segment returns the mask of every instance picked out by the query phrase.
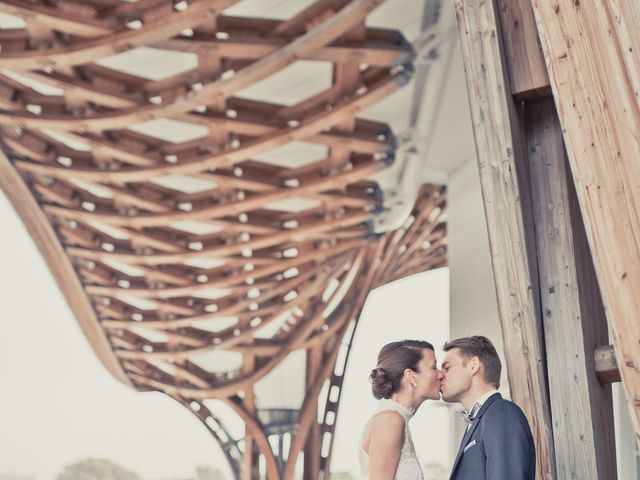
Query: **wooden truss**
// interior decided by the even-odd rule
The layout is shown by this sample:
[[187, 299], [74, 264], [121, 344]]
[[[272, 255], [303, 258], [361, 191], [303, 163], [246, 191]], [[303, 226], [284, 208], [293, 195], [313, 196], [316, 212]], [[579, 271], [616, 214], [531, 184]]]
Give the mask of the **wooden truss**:
[[[638, 62], [640, 3], [629, 1], [560, 0], [552, 2], [535, 0], [455, 0], [492, 252], [492, 259], [512, 396], [524, 408], [534, 431], [538, 456], [538, 478], [617, 478], [612, 401], [609, 382], [622, 380], [636, 436], [640, 439], [640, 324], [640, 214], [640, 170], [638, 160], [640, 129], [640, 66]], [[609, 346], [609, 328], [614, 344]]]
[[[355, 117], [358, 112], [404, 85], [410, 73], [411, 48], [399, 32], [365, 27], [364, 19], [382, 0], [321, 0], [286, 21], [232, 16], [225, 12], [236, 0], [143, 0], [133, 3], [116, 0], [10, 0], [0, 3], [0, 11], [23, 20], [23, 25], [0, 31], [0, 119], [3, 153], [0, 163], [1, 184], [38, 245], [97, 355], [116, 378], [140, 391], [161, 390], [194, 412], [218, 441], [238, 478], [291, 478], [303, 452], [305, 479], [327, 474], [344, 367], [357, 320], [369, 290], [387, 282], [445, 264], [444, 188], [430, 185], [421, 188], [412, 213], [401, 229], [380, 236], [372, 233], [370, 220], [380, 206], [380, 191], [372, 176], [393, 161], [394, 139], [387, 125]], [[268, 441], [270, 425], [253, 388], [296, 350], [306, 351], [303, 371], [304, 399], [279, 435], [290, 434], [290, 448], [276, 451]], [[242, 92], [301, 60], [331, 62], [332, 80], [327, 88], [288, 105], [242, 96]], [[186, 54], [192, 64], [176, 73], [153, 76], [122, 67], [122, 55], [143, 52], [159, 55]], [[297, 141], [313, 145], [323, 153], [310, 161], [292, 165], [264, 157]], [[208, 400], [222, 401], [245, 422], [245, 438], [233, 438]]]

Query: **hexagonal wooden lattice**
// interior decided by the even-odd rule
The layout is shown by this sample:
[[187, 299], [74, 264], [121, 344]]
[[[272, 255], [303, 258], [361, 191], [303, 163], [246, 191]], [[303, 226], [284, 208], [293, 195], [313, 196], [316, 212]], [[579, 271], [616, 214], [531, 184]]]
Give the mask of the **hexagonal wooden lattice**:
[[[269, 479], [292, 478], [299, 452], [304, 452], [305, 475], [314, 478], [327, 471], [344, 366], [359, 313], [370, 290], [389, 281], [445, 264], [444, 188], [430, 185], [421, 188], [412, 215], [400, 230], [381, 235], [373, 235], [370, 220], [380, 205], [380, 191], [371, 176], [393, 160], [394, 138], [386, 125], [356, 117], [356, 113], [404, 85], [410, 73], [411, 48], [399, 32], [365, 27], [365, 18], [382, 0], [319, 0], [290, 18], [277, 20], [239, 15], [234, 0], [140, 0], [134, 3], [115, 0], [9, 0], [0, 4], [5, 29], [0, 30], [1, 184], [42, 252], [94, 350], [115, 377], [136, 389], [162, 391], [190, 409], [216, 437], [237, 476], [258, 477], [261, 457]], [[212, 405], [214, 399], [231, 407], [247, 427], [241, 443], [229, 434]], [[265, 395], [284, 374], [296, 389], [279, 407]], [[268, 435], [290, 436], [288, 452], [273, 452]]]

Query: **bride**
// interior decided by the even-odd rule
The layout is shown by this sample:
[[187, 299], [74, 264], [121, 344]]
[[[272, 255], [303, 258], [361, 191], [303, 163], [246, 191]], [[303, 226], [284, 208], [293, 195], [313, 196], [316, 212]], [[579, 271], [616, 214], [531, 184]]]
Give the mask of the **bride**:
[[377, 366], [372, 371], [370, 377], [374, 397], [380, 400], [376, 413], [370, 418], [365, 426], [360, 447], [360, 464], [362, 476], [371, 480], [423, 480], [423, 473], [415, 452], [408, 424], [409, 420], [426, 399], [439, 400], [440, 375], [437, 365], [433, 347], [428, 341], [404, 340], [384, 345], [378, 356]]

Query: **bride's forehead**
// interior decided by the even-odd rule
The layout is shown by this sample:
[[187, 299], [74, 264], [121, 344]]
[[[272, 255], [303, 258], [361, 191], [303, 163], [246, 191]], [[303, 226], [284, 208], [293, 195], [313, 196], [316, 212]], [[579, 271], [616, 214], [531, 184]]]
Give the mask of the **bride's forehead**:
[[422, 359], [423, 362], [432, 363], [435, 359], [435, 353], [430, 349], [424, 349]]

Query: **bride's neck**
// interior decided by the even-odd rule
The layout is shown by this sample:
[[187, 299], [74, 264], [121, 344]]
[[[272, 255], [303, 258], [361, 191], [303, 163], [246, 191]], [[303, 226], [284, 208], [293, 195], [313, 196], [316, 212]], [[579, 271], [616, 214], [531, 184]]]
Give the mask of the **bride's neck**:
[[424, 400], [420, 398], [415, 398], [410, 394], [413, 392], [395, 392], [390, 398], [397, 403], [415, 412], [420, 405]]

